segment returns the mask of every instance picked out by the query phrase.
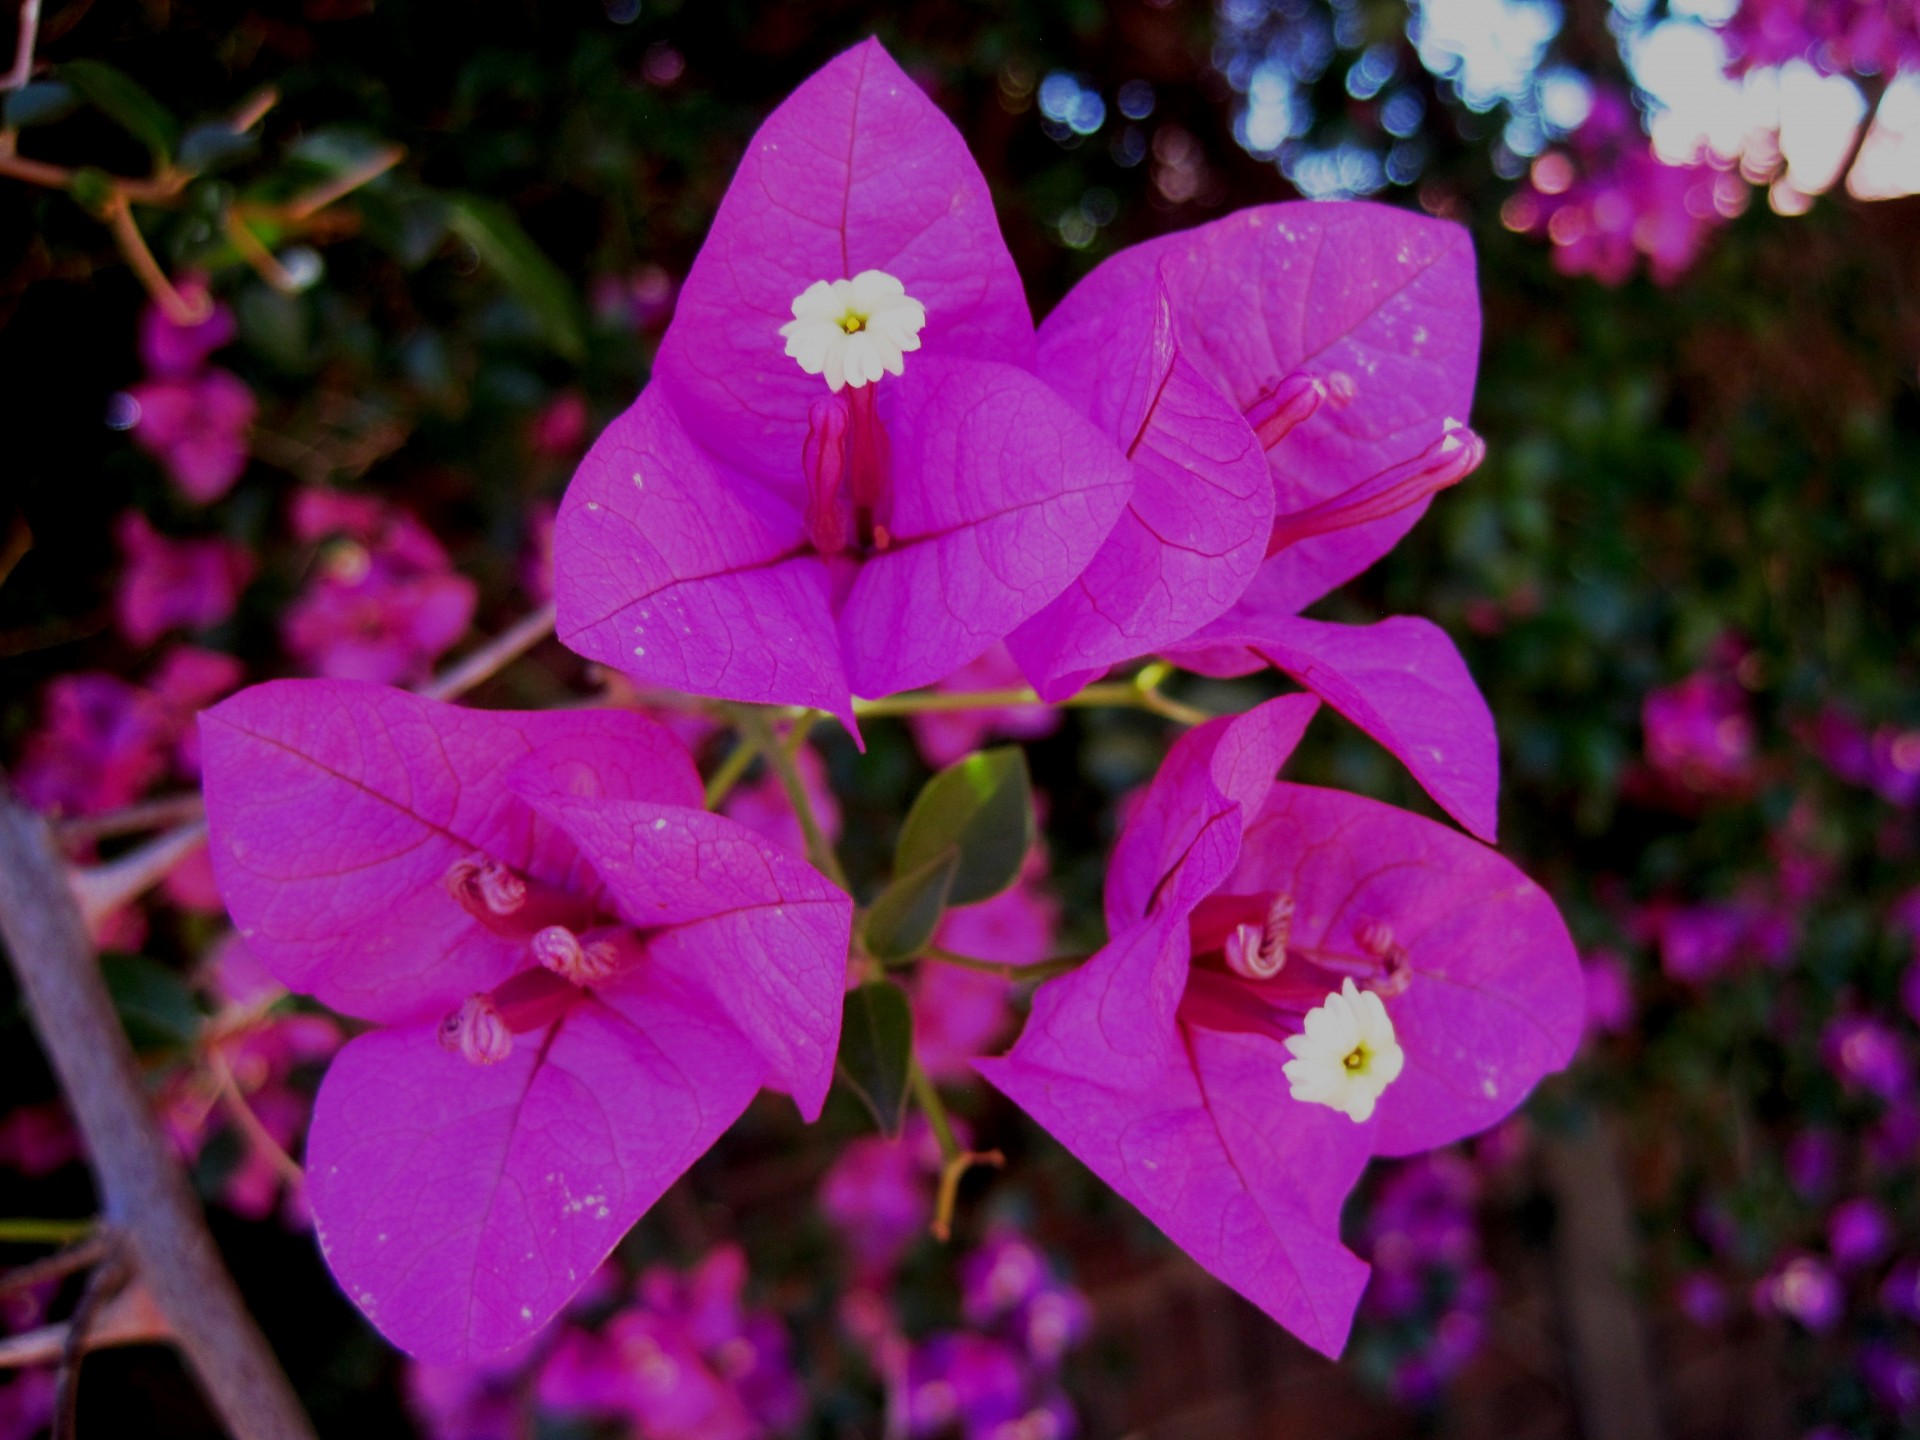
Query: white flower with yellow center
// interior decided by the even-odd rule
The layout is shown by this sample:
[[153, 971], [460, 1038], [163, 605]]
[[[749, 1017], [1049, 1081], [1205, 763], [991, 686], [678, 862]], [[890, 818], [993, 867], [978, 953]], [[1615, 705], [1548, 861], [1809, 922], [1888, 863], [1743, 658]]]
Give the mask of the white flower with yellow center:
[[1288, 1038], [1284, 1044], [1293, 1058], [1282, 1067], [1293, 1099], [1337, 1109], [1357, 1123], [1370, 1119], [1380, 1095], [1403, 1070], [1405, 1058], [1380, 995], [1359, 989], [1349, 977], [1340, 992], [1330, 993], [1324, 1003], [1304, 1016], [1304, 1033]]
[[832, 391], [839, 392], [844, 386], [859, 388], [879, 380], [883, 374], [903, 375], [905, 353], [920, 349], [919, 333], [927, 321], [925, 306], [906, 294], [902, 281], [880, 270], [866, 270], [850, 279], [814, 282], [791, 302], [794, 319], [780, 327], [787, 353], [807, 374], [824, 375]]

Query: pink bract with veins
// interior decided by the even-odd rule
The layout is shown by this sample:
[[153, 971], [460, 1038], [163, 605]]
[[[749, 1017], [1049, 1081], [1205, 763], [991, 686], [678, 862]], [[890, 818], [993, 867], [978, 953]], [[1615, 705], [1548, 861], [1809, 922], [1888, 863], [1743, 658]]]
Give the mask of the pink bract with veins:
[[318, 1096], [307, 1151], [310, 1202], [324, 1253], [347, 1294], [394, 1343], [421, 1357], [446, 1362], [494, 1355], [522, 1341], [562, 1307], [641, 1214], [732, 1123], [763, 1084], [787, 1092], [811, 1118], [824, 1102], [836, 1048], [852, 902], [807, 865], [701, 806], [702, 790], [686, 748], [651, 720], [626, 712], [481, 713], [355, 682], [283, 681], [247, 690], [201, 717], [208, 816], [216, 877], [246, 944], [283, 984], [380, 1027], [351, 1041], [334, 1061]]
[[[1024, 1035], [1007, 1058], [975, 1062], [978, 1069], [1202, 1264], [1315, 1348], [1332, 1355], [1342, 1349], [1367, 1269], [1339, 1243], [1339, 1208], [1370, 1155], [1404, 1155], [1450, 1142], [1494, 1123], [1518, 1105], [1534, 1082], [1570, 1059], [1581, 1032], [1584, 981], [1566, 929], [1546, 895], [1494, 852], [1435, 823], [1352, 795], [1272, 780], [1318, 705], [1310, 696], [1286, 696], [1239, 717], [1212, 721], [1183, 736], [1131, 817], [1116, 850], [1105, 890], [1110, 943], [1081, 969], [1040, 987]], [[1382, 1000], [1405, 1061], [1365, 1120], [1292, 1097], [1285, 1069], [1304, 1014], [1353, 981]], [[1257, 968], [1230, 958], [1247, 931], [1265, 934]]]
[[1472, 400], [1481, 323], [1470, 240], [1461, 227], [1375, 204], [1321, 202], [1257, 207], [1125, 250], [1104, 263], [1075, 289], [1040, 329], [1042, 372], [1126, 449], [1134, 464], [1129, 508], [1077, 583], [1009, 638], [1014, 655], [1043, 696], [1061, 698], [1116, 663], [1157, 652], [1209, 675], [1239, 675], [1272, 666], [1292, 676], [1391, 750], [1452, 816], [1486, 840], [1496, 830], [1497, 752], [1491, 716], [1450, 640], [1427, 621], [1400, 617], [1362, 628], [1301, 619], [1297, 612], [1371, 565], [1405, 534], [1437, 491], [1465, 479], [1485, 450], [1465, 424]]
[[[568, 490], [557, 529], [559, 635], [580, 653], [650, 682], [734, 700], [819, 706], [851, 722], [851, 695], [879, 696], [941, 680], [982, 653], [1064, 590], [1097, 551], [1132, 490], [1130, 467], [1115, 445], [1033, 373], [1034, 333], [1020, 281], [1000, 235], [985, 182], [956, 131], [875, 40], [834, 59], [781, 105], [755, 135], [684, 285], [647, 390], [597, 441]], [[873, 273], [893, 277], [925, 316], [901, 368], [868, 384], [833, 385], [783, 352], [782, 333], [809, 288]]]

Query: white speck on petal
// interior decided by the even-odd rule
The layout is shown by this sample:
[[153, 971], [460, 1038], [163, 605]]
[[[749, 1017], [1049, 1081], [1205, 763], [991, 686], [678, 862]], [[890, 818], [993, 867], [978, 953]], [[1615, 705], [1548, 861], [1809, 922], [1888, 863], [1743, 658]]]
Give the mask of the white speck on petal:
[[1330, 993], [1323, 1004], [1306, 1014], [1303, 1033], [1289, 1038], [1284, 1044], [1292, 1057], [1282, 1069], [1294, 1100], [1328, 1106], [1345, 1114], [1357, 1123], [1369, 1120], [1381, 1095], [1403, 1069], [1405, 1057], [1381, 997], [1372, 991], [1360, 991], [1349, 977], [1339, 992]]
[[888, 374], [904, 374], [904, 354], [920, 348], [920, 331], [928, 319], [924, 305], [907, 295], [900, 279], [879, 270], [866, 270], [850, 279], [816, 281], [792, 300], [793, 320], [780, 326], [787, 356], [796, 360], [807, 374], [822, 375], [835, 393], [847, 386], [862, 387]]
[[523, 1306], [520, 1310], [520, 1318], [529, 1322], [532, 1318], [532, 1313], [530, 1307]]

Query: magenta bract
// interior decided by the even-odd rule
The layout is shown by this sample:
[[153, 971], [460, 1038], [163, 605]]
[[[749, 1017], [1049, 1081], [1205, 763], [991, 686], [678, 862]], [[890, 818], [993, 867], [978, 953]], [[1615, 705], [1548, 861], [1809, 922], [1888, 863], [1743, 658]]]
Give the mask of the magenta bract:
[[[1492, 851], [1431, 822], [1355, 796], [1272, 780], [1317, 708], [1312, 697], [1286, 696], [1237, 718], [1212, 721], [1183, 737], [1129, 820], [1110, 867], [1105, 904], [1112, 941], [1083, 968], [1040, 987], [1025, 1033], [1009, 1056], [976, 1066], [1201, 1263], [1319, 1350], [1340, 1350], [1367, 1272], [1338, 1242], [1339, 1207], [1370, 1154], [1406, 1154], [1458, 1139], [1510, 1113], [1537, 1079], [1568, 1060], [1580, 1035], [1584, 982], [1570, 941], [1550, 899]], [[1285, 1070], [1303, 1014], [1355, 979], [1383, 1002], [1406, 1063], [1364, 1120], [1293, 1096]], [[1273, 961], [1257, 973], [1228, 960], [1238, 932], [1259, 931], [1263, 916]]]
[[[985, 651], [1060, 593], [1093, 556], [1129, 497], [1131, 469], [1115, 444], [1032, 373], [1032, 324], [982, 179], [954, 128], [872, 40], [832, 61], [775, 111], [753, 140], [683, 288], [648, 390], [603, 434], [574, 477], [556, 531], [558, 631], [578, 651], [646, 681], [737, 700], [818, 705], [851, 721], [850, 699], [936, 682]], [[903, 368], [865, 386], [833, 387], [783, 352], [781, 333], [808, 287], [876, 272], [893, 277], [926, 317]]]
[[810, 1117], [822, 1106], [835, 1054], [852, 902], [809, 867], [733, 822], [700, 810], [701, 787], [685, 747], [650, 719], [619, 712], [485, 713], [354, 682], [283, 681], [242, 692], [201, 719], [214, 871], [243, 938], [277, 979], [348, 1014], [389, 1026], [353, 1040], [334, 1062], [317, 1100], [308, 1146], [309, 1199], [329, 1263], [349, 1295], [397, 1345], [426, 1358], [457, 1361], [500, 1352], [523, 1340], [565, 1304], [629, 1227], [730, 1124], [763, 1084], [789, 1092]]

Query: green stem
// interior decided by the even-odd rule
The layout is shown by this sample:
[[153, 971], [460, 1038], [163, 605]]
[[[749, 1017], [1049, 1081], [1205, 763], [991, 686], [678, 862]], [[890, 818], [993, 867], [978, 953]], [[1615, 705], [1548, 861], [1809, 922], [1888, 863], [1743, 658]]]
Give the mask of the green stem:
[[[873, 700], [855, 700], [854, 709], [859, 717], [885, 717], [940, 712], [1043, 707], [1049, 705], [1028, 686], [979, 691], [919, 691]], [[1081, 708], [1107, 707], [1140, 709], [1191, 727], [1214, 717], [1208, 713], [1165, 696], [1157, 688], [1171, 670], [1163, 664], [1148, 667], [1132, 680], [1095, 684], [1058, 703], [1064, 707]]]
[[97, 1222], [89, 1219], [0, 1218], [0, 1243], [66, 1245], [84, 1239], [95, 1230]]
[[766, 758], [775, 771], [801, 826], [810, 862], [840, 888], [850, 892], [848, 881], [838, 857], [815, 816], [792, 752], [778, 740], [765, 711], [754, 706], [728, 706], [743, 734]]
[[1032, 964], [1014, 964], [990, 961], [948, 950], [936, 945], [929, 945], [920, 953], [922, 958], [983, 973], [993, 974], [1012, 982], [1032, 983], [1068, 973], [1086, 963], [1090, 956], [1081, 955], [1063, 956]]
[[705, 784], [705, 806], [710, 810], [717, 810], [737, 783], [742, 779], [759, 753], [758, 747], [751, 739], [740, 739]]
[[960, 1159], [965, 1153], [959, 1145], [944, 1105], [935, 1087], [916, 1057], [910, 1061], [909, 1078], [910, 1089], [918, 1106], [927, 1120], [939, 1147], [943, 1162], [949, 1164]]
[[942, 1163], [936, 1198], [935, 1214], [929, 1228], [934, 1238], [945, 1244], [950, 1238], [959, 1185], [966, 1172], [976, 1164], [998, 1167], [1005, 1166], [1004, 1156], [998, 1151], [977, 1152], [964, 1149], [959, 1145], [944, 1105], [932, 1081], [915, 1058], [910, 1061], [909, 1080], [913, 1095], [934, 1134], [942, 1155]]

